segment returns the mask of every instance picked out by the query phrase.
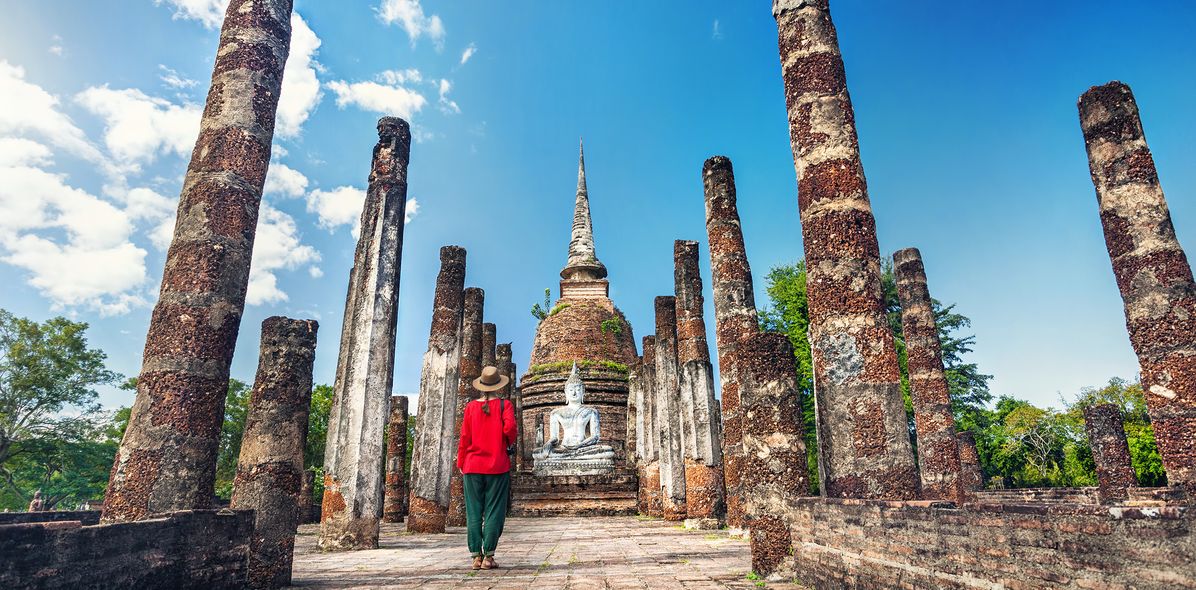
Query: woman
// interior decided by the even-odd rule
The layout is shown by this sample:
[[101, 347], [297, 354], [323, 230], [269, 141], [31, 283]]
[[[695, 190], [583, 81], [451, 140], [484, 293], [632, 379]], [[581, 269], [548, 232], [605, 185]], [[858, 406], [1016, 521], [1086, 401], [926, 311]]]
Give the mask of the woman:
[[462, 424], [456, 465], [463, 474], [467, 525], [467, 541], [473, 560], [473, 569], [491, 569], [495, 567], [494, 554], [504, 523], [508, 505], [510, 460], [508, 449], [516, 441], [517, 429], [513, 405], [509, 400], [500, 399], [491, 394], [506, 387], [510, 379], [493, 366], [487, 366], [471, 385], [481, 395], [466, 405]]

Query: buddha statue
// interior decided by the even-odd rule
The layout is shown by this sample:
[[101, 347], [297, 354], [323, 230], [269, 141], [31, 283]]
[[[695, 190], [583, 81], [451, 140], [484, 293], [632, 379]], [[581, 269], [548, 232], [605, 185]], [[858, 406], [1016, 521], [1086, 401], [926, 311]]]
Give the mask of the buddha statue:
[[533, 472], [538, 475], [580, 475], [607, 474], [614, 470], [614, 449], [609, 445], [599, 443], [601, 435], [599, 413], [595, 408], [584, 405], [585, 387], [575, 362], [565, 386], [566, 405], [551, 412], [549, 420], [549, 440], [533, 452]]

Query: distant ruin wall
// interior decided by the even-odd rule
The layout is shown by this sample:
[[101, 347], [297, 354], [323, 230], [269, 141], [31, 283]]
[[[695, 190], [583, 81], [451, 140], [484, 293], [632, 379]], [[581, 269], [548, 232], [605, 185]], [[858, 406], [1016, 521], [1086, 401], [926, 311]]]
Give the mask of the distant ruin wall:
[[929, 502], [909, 503], [851, 499], [802, 498], [791, 501], [790, 530], [794, 543], [791, 567], [777, 574], [818, 590], [847, 588], [863, 590], [896, 588], [933, 589], [1057, 588], [1062, 589], [1121, 588], [1155, 589], [1196, 587], [1196, 512], [1181, 506], [1115, 507], [1060, 505], [967, 504], [965, 508], [931, 508]]
[[[198, 510], [175, 512], [139, 521], [90, 526], [68, 521], [0, 525], [0, 588], [15, 590], [28, 588], [49, 589], [118, 588], [159, 589], [241, 589], [246, 585], [249, 541], [253, 530], [253, 511]], [[62, 513], [35, 513], [51, 517]]]

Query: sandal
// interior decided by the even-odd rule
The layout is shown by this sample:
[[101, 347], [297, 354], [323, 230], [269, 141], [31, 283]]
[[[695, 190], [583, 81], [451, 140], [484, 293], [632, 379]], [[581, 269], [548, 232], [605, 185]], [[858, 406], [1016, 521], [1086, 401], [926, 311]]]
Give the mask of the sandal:
[[480, 556], [476, 556], [473, 558], [472, 569], [477, 570], [482, 569], [483, 565], [483, 558]]
[[493, 556], [486, 556], [484, 560], [481, 563], [481, 569], [487, 570], [492, 569], [498, 567], [494, 560]]

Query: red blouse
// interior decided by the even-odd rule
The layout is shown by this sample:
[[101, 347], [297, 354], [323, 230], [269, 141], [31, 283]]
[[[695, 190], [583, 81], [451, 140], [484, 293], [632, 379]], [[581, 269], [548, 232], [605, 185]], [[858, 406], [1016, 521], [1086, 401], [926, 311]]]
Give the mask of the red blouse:
[[[481, 400], [472, 400], [467, 404], [463, 419], [456, 464], [462, 473], [477, 474], [498, 474], [511, 471], [510, 459], [505, 449], [517, 440], [517, 428], [513, 403], [509, 400], [490, 399], [486, 402], [489, 406], [489, 414], [483, 413]], [[500, 401], [503, 409], [503, 417], [499, 415]]]

